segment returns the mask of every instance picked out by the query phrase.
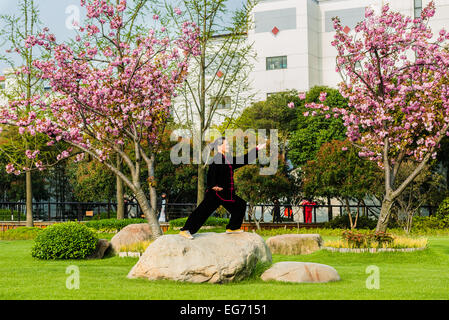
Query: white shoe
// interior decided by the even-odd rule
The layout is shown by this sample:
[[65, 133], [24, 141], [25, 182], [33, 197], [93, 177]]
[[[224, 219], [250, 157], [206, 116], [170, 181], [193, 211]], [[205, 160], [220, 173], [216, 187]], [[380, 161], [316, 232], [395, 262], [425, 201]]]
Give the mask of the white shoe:
[[183, 230], [185, 231], [180, 231], [179, 234], [180, 235], [186, 238], [191, 240], [195, 238], [191, 235], [191, 234], [189, 230]]

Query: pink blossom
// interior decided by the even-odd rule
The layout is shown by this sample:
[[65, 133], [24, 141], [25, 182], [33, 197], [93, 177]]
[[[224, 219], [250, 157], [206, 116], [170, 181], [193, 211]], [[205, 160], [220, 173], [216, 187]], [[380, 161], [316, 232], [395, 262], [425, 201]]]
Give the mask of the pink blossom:
[[[169, 110], [174, 94], [184, 84], [191, 57], [200, 54], [199, 30], [195, 23], [187, 21], [183, 22], [179, 36], [166, 34], [160, 39], [153, 30], [146, 35], [136, 33], [137, 41], [125, 42], [129, 25], [124, 25], [124, 20], [127, 1], [82, 0], [81, 5], [86, 8], [89, 24], [78, 28], [79, 34], [76, 39], [79, 43], [83, 38], [84, 47], [79, 53], [77, 45], [73, 48], [68, 44], [58, 44], [53, 34], [48, 34], [49, 29], [39, 37], [30, 37], [25, 41], [28, 47], [36, 46], [48, 53], [49, 58], [41, 61], [35, 60], [32, 64], [39, 76], [49, 81], [53, 92], [59, 99], [47, 100], [44, 95], [26, 99], [24, 94], [4, 111], [0, 111], [0, 122], [16, 125], [20, 134], [46, 134], [49, 140], [46, 145], [51, 146], [58, 142], [63, 142], [94, 155], [97, 160], [106, 161], [111, 154], [115, 154], [118, 145], [126, 145], [130, 141], [143, 141], [155, 144], [170, 114]], [[31, 160], [26, 166], [19, 166], [28, 170], [33, 165], [40, 170], [50, 166], [38, 158], [40, 154], [39, 150], [26, 150], [25, 157]], [[56, 157], [57, 161], [70, 157], [73, 153], [72, 147], [61, 151]], [[16, 111], [31, 105], [34, 111], [19, 117]], [[9, 173], [21, 173], [11, 164], [8, 168]], [[74, 156], [75, 162], [83, 159], [84, 153]], [[23, 68], [17, 73], [30, 73], [29, 68]], [[122, 35], [121, 42], [116, 40], [116, 35]], [[182, 14], [178, 8], [175, 14]], [[184, 52], [184, 57], [176, 52]], [[105, 34], [98, 32], [106, 29]]]
[[13, 165], [14, 164], [8, 163], [10, 164], [7, 164], [5, 168], [7, 173], [9, 174], [13, 173], [15, 169]]
[[327, 93], [325, 92], [321, 92], [319, 98], [320, 101], [323, 102], [326, 100]]

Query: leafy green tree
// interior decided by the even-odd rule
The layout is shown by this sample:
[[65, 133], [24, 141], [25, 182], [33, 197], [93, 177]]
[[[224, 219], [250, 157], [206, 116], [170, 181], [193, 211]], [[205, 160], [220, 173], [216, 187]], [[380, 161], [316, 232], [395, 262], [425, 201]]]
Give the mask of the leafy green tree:
[[[412, 228], [413, 218], [420, 209], [422, 205], [437, 206], [441, 203], [448, 194], [447, 186], [444, 176], [434, 168], [432, 166], [428, 165], [421, 171], [411, 184], [406, 187], [404, 191], [396, 200], [392, 212], [393, 216], [408, 234]], [[417, 164], [411, 161], [405, 161], [398, 172], [397, 177], [397, 183], [402, 183], [415, 169]]]
[[86, 161], [84, 160], [78, 163], [70, 162], [68, 165], [68, 174], [70, 182], [73, 187], [75, 197], [78, 201], [85, 202], [94, 202], [111, 201], [115, 196], [115, 175], [104, 167], [105, 166], [97, 161]]
[[[180, 202], [195, 203], [197, 198], [197, 169], [196, 165], [190, 164], [181, 164], [177, 165], [173, 164], [170, 158], [171, 149], [177, 142], [170, 141], [169, 138], [174, 126], [172, 122], [170, 127], [166, 129], [159, 145], [159, 150], [156, 156], [156, 161], [157, 165], [155, 170], [156, 188], [158, 194], [166, 193], [167, 199], [171, 202]], [[189, 150], [193, 151], [193, 146], [191, 145]]]
[[356, 227], [359, 210], [357, 210], [356, 216], [354, 222], [352, 219], [349, 201], [353, 200], [360, 204], [369, 196], [375, 196], [379, 197], [379, 191], [382, 185], [382, 176], [380, 171], [374, 163], [360, 159], [357, 151], [348, 140], [344, 141], [335, 140], [323, 144], [316, 155], [316, 160], [310, 160], [302, 167], [303, 173], [303, 184], [304, 192], [307, 197], [335, 197], [345, 204], [350, 219], [351, 229]]
[[278, 169], [275, 175], [259, 175], [260, 166], [256, 165], [246, 165], [235, 171], [235, 175], [236, 191], [239, 196], [248, 201], [249, 207], [248, 215], [254, 220], [258, 229], [260, 229], [260, 221], [256, 219], [254, 209], [259, 204], [272, 202], [274, 199], [291, 198], [296, 196], [299, 192], [299, 182], [295, 177], [288, 174], [287, 169], [285, 165], [281, 165]]
[[278, 93], [271, 95], [264, 101], [255, 102], [250, 106], [244, 109], [240, 116], [235, 119], [228, 117], [218, 128], [222, 133], [227, 129], [241, 129], [244, 131], [248, 129], [264, 129], [268, 130], [277, 128], [279, 136], [281, 156], [281, 160], [285, 161], [286, 157], [286, 148], [287, 142], [291, 137], [292, 132], [296, 129], [298, 122], [298, 111], [294, 108], [288, 107], [289, 103], [293, 101], [294, 103], [299, 104], [298, 92], [295, 89], [287, 92]]
[[437, 161], [440, 162], [445, 170], [446, 182], [448, 189], [449, 187], [449, 136], [448, 138], [447, 136], [443, 138], [441, 142], [441, 146], [437, 154]]
[[289, 145], [288, 157], [295, 166], [302, 166], [308, 161], [316, 159], [317, 152], [323, 144], [335, 140], [346, 140], [345, 134], [346, 130], [342, 123], [341, 119], [327, 118], [324, 116], [306, 117], [303, 113], [310, 112], [310, 108], [305, 108], [305, 103], [319, 103], [320, 92], [327, 92], [327, 100], [323, 103], [331, 108], [347, 105], [346, 99], [344, 99], [338, 90], [322, 86], [315, 86], [306, 93], [306, 100], [295, 101], [295, 107], [298, 117], [296, 130], [292, 133]]

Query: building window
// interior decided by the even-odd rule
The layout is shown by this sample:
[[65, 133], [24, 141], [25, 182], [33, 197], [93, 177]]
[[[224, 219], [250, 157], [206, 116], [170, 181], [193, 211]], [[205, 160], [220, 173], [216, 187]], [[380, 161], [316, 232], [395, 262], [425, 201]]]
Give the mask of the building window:
[[275, 10], [254, 12], [255, 26], [255, 33], [271, 32], [275, 25], [280, 31], [296, 29], [297, 27], [297, 21], [296, 8], [287, 8]]
[[343, 27], [347, 26], [352, 30], [359, 22], [364, 21], [365, 17], [365, 7], [359, 7], [357, 8], [353, 8], [337, 10], [327, 11], [325, 13], [325, 32], [333, 32], [335, 31], [332, 18], [335, 17], [339, 17]]
[[287, 68], [287, 56], [280, 56], [278, 57], [267, 57], [266, 60], [266, 70], [285, 69]]
[[[226, 96], [222, 98], [221, 98], [218, 102], [216, 106], [217, 109], [230, 109], [231, 107], [231, 100], [230, 96]], [[215, 104], [216, 100], [215, 101], [214, 99], [213, 104]]]
[[422, 8], [422, 0], [414, 0], [414, 16], [415, 18], [419, 18], [421, 16]]

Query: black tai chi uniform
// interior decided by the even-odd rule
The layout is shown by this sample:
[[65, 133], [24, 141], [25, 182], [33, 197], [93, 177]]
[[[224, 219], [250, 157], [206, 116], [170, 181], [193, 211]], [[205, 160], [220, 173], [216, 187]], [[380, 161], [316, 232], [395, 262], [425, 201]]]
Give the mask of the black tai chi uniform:
[[[246, 210], [247, 202], [235, 194], [234, 182], [234, 171], [243, 166], [256, 159], [258, 155], [257, 147], [242, 156], [230, 159], [226, 158], [224, 154], [219, 153], [214, 157], [213, 161], [209, 166], [207, 177], [207, 186], [204, 199], [194, 211], [189, 216], [184, 226], [181, 230], [188, 230], [192, 234], [196, 233], [212, 213], [221, 205], [231, 214], [229, 223], [225, 228], [235, 230], [240, 228], [244, 218]], [[216, 191], [211, 188], [217, 186], [224, 189], [220, 191]]]

